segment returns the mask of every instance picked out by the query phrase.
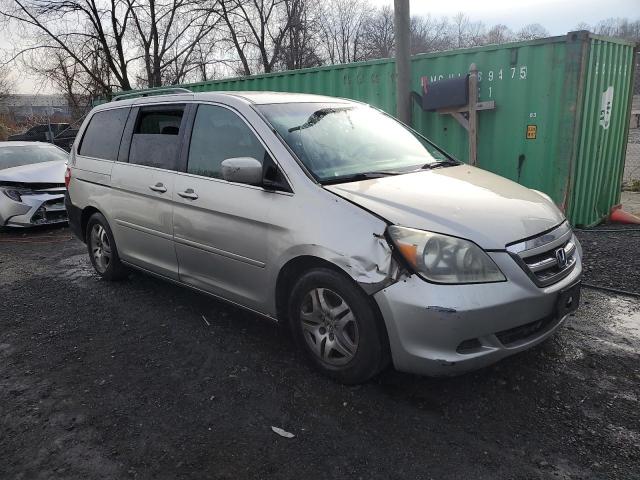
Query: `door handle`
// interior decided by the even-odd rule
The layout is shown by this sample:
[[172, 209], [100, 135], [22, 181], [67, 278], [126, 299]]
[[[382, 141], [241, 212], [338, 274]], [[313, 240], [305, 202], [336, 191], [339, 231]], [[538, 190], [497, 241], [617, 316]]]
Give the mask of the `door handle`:
[[198, 198], [198, 196], [194, 191], [194, 190], [190, 188], [182, 192], [178, 192], [178, 195], [183, 198], [194, 200]]
[[160, 193], [164, 193], [168, 190], [167, 189], [161, 182], [159, 182], [154, 185], [150, 185], [149, 188], [153, 191]]

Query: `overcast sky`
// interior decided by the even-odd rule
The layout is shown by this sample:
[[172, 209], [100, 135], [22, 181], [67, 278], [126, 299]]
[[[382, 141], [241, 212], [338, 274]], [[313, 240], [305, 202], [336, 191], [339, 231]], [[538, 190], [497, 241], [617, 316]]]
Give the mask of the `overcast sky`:
[[[592, 25], [601, 20], [612, 17], [622, 17], [634, 20], [640, 18], [640, 0], [483, 0], [450, 0], [446, 1], [424, 0], [410, 0], [411, 15], [452, 16], [459, 12], [463, 12], [473, 21], [482, 21], [487, 25], [504, 24], [513, 30], [517, 30], [526, 24], [539, 23], [549, 31], [551, 35], [562, 35], [575, 28], [579, 23], [584, 22]], [[17, 93], [49, 93], [41, 87], [41, 81], [22, 76], [16, 87]], [[376, 6], [393, 5], [393, 0], [369, 0]], [[0, 47], [6, 43], [6, 32], [0, 32]]]
[[[450, 0], [446, 1], [422, 0], [410, 0], [410, 9], [412, 15], [452, 16], [459, 12], [463, 12], [474, 21], [481, 21], [488, 25], [503, 24], [514, 30], [531, 23], [540, 23], [553, 35], [560, 35], [566, 33], [582, 22], [594, 24], [601, 20], [612, 17], [620, 17], [634, 19], [640, 18], [640, 0], [483, 0]], [[371, 0], [376, 5], [393, 5], [393, 0]]]

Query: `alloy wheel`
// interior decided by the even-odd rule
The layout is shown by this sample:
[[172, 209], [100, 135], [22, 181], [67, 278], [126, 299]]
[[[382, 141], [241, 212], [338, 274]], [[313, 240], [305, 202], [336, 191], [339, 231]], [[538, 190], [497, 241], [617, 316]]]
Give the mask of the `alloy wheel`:
[[96, 267], [96, 268], [100, 273], [104, 273], [107, 269], [111, 260], [111, 247], [107, 233], [103, 226], [99, 224], [95, 224], [92, 229], [90, 234], [91, 250]]

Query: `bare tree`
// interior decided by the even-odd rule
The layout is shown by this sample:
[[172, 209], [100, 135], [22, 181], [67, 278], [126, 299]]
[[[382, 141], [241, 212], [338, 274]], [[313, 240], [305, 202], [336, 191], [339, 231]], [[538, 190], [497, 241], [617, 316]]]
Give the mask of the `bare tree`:
[[[429, 15], [426, 16], [415, 16], [411, 18], [410, 29], [410, 35], [411, 53], [414, 54], [441, 51], [457, 46], [452, 37], [452, 26], [447, 17], [437, 19]], [[393, 56], [394, 41], [393, 10], [389, 7], [382, 7], [369, 17], [365, 24], [363, 35], [363, 45], [366, 58], [387, 58]], [[466, 36], [466, 32], [462, 32], [462, 36]]]
[[526, 25], [519, 30], [516, 35], [516, 39], [524, 41], [547, 37], [551, 34], [541, 25], [536, 23]]
[[251, 69], [246, 51], [249, 47], [248, 43], [245, 38], [243, 30], [244, 25], [240, 17], [235, 14], [237, 0], [221, 0], [221, 17], [225, 23], [229, 33], [230, 39], [242, 65], [242, 69], [238, 72], [244, 75], [251, 75]]
[[[638, 43], [640, 42], [640, 18], [634, 21], [623, 18], [610, 18], [597, 23], [593, 28], [587, 24], [583, 23], [578, 26], [581, 30], [589, 30], [601, 35], [623, 38]], [[635, 59], [634, 94], [640, 94], [640, 54], [637, 54]]]
[[145, 86], [156, 87], [165, 84], [174, 84], [183, 80], [192, 67], [192, 59], [197, 47], [217, 26], [220, 19], [216, 2], [206, 5], [197, 0], [170, 0], [165, 2], [154, 0], [125, 0], [131, 13], [132, 21], [135, 26], [136, 38], [140, 48], [146, 77]]
[[640, 41], [640, 19], [633, 21], [626, 18], [609, 18], [599, 22], [593, 27], [593, 31], [598, 34], [603, 35], [628, 39], [634, 41]]
[[330, 64], [355, 62], [364, 59], [364, 39], [366, 22], [373, 11], [367, 0], [328, 0], [324, 5], [322, 36], [323, 45]]
[[55, 52], [62, 52], [64, 58], [95, 84], [104, 94], [108, 94], [115, 88], [126, 90], [131, 89], [141, 62], [145, 75], [137, 77], [143, 86], [158, 86], [164, 83], [174, 83], [184, 79], [192, 65], [191, 58], [200, 42], [216, 28], [219, 20], [216, 0], [208, 0], [206, 4], [199, 0], [168, 0], [162, 3], [155, 0], [1, 0], [0, 18], [7, 22], [20, 25], [26, 32], [22, 48], [14, 54], [15, 59], [31, 52], [44, 52], [48, 58]]
[[234, 47], [242, 65], [243, 74], [248, 75], [258, 70], [268, 73], [272, 71], [280, 56], [281, 50], [294, 20], [298, 18], [302, 0], [220, 0], [221, 6], [220, 12], [230, 35], [230, 40]]
[[[369, 0], [185, 0], [0, 0], [0, 27], [19, 25], [24, 33], [20, 47], [13, 51], [10, 60], [17, 61], [68, 96], [73, 109], [92, 96], [109, 94], [114, 90], [208, 80], [230, 74], [247, 75], [264, 72], [391, 57], [394, 51], [393, 9], [388, 6], [373, 8]], [[514, 33], [505, 25], [497, 24], [488, 28], [481, 22], [473, 21], [461, 11], [451, 18], [424, 16], [411, 18], [411, 53], [429, 52], [545, 37], [549, 34], [540, 24], [529, 24]], [[608, 19], [595, 25], [592, 30], [602, 34], [640, 40], [640, 20]]]
[[[129, 8], [120, 0], [110, 0], [106, 3], [95, 0], [3, 0], [4, 5], [0, 9], [0, 18], [20, 25], [25, 30], [24, 46], [16, 55], [39, 50], [50, 52], [58, 50], [70, 58], [107, 93], [112, 90], [111, 76], [115, 81], [117, 86], [123, 89], [131, 89], [128, 68], [130, 61], [127, 57], [124, 39], [130, 14]], [[96, 74], [90, 62], [97, 48], [100, 52], [111, 73], [108, 80]]]
[[165, 72], [163, 72], [163, 78], [174, 78], [173, 83], [200, 82], [211, 80], [218, 77], [225, 72], [233, 72], [233, 68], [228, 67], [236, 64], [236, 59], [227, 59], [221, 56], [220, 46], [224, 43], [227, 33], [224, 29], [220, 29], [213, 32], [196, 44], [191, 54], [179, 62], [176, 61], [168, 65]]
[[[42, 80], [41, 86], [50, 87], [55, 91], [64, 95], [68, 102], [72, 117], [79, 118], [87, 111], [93, 98], [100, 97], [105, 95], [104, 85], [111, 85], [109, 68], [105, 62], [98, 43], [93, 43], [93, 46], [88, 45], [84, 47], [87, 54], [84, 58], [84, 67], [62, 49], [38, 49], [26, 52], [21, 57], [21, 64], [26, 72], [33, 74]], [[85, 67], [90, 69], [91, 75], [85, 71]], [[101, 81], [95, 81], [97, 77]]]
[[451, 33], [452, 27], [447, 18], [443, 16], [440, 20], [427, 15], [415, 17], [411, 19], [411, 54], [424, 53], [438, 51], [454, 48], [455, 46]]
[[280, 50], [280, 62], [283, 68], [288, 70], [322, 66], [322, 59], [319, 52], [318, 45], [320, 36], [321, 12], [317, 3], [312, 0], [300, 0], [296, 2], [287, 2], [287, 15], [290, 19], [290, 25]]
[[462, 12], [460, 12], [453, 16], [452, 21], [451, 33], [453, 38], [452, 47], [457, 48], [462, 48], [480, 45], [484, 42], [485, 28], [483, 22], [472, 22], [467, 15]]
[[481, 40], [483, 44], [500, 44], [509, 42], [514, 41], [515, 37], [513, 33], [506, 25], [500, 24], [496, 24], [489, 29], [483, 36], [482, 40]]
[[9, 76], [8, 69], [5, 67], [0, 67], [0, 101], [9, 96], [12, 91], [14, 86], [12, 81]]
[[394, 14], [393, 9], [386, 5], [377, 10], [366, 18], [363, 27], [363, 38], [362, 43], [363, 57], [367, 59], [388, 58], [392, 56], [394, 47]]
[[26, 63], [28, 69], [49, 84], [56, 91], [64, 94], [69, 106], [72, 118], [80, 118], [87, 110], [93, 97], [101, 95], [101, 91], [91, 77], [85, 74], [79, 64], [61, 50], [57, 50], [44, 55], [40, 52]]

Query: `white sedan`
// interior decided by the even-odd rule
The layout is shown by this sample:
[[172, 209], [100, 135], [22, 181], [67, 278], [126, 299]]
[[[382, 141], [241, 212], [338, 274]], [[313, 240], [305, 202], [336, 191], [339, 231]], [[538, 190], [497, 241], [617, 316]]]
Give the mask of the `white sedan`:
[[0, 142], [0, 227], [28, 227], [66, 222], [67, 218], [64, 202], [64, 194], [65, 190], [64, 177], [68, 155], [66, 151], [52, 144], [37, 142]]

